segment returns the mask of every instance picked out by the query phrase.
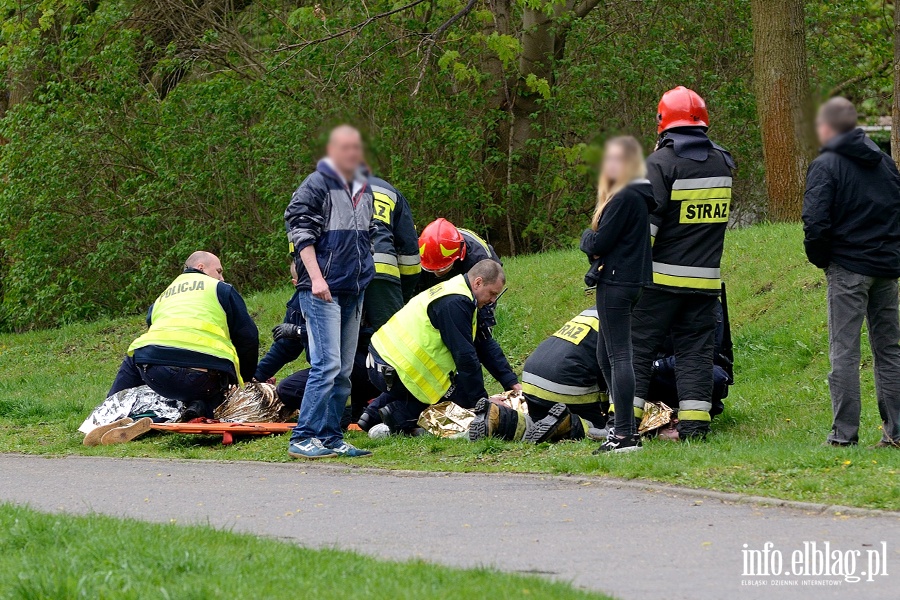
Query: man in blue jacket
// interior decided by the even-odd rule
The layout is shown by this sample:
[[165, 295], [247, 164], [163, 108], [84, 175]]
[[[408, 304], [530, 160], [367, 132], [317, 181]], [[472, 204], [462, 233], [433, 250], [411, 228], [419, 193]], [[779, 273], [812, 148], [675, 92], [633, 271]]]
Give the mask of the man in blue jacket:
[[825, 270], [827, 288], [830, 362], [829, 384], [834, 417], [827, 443], [837, 446], [857, 445], [861, 407], [859, 372], [861, 327], [866, 319], [874, 362], [877, 401], [882, 421], [882, 438], [878, 446], [900, 447], [900, 320], [898, 316], [898, 277], [900, 273], [900, 175], [891, 157], [882, 152], [857, 126], [857, 111], [849, 100], [836, 96], [821, 106], [817, 120], [817, 133], [822, 146], [821, 153], [809, 166], [803, 208], [806, 254], [812, 264]]
[[373, 215], [373, 194], [363, 172], [363, 146], [360, 133], [349, 125], [336, 127], [330, 134], [325, 158], [319, 161], [315, 172], [308, 176], [294, 193], [284, 215], [289, 241], [293, 248], [298, 276], [298, 298], [306, 324], [311, 368], [297, 425], [293, 431], [289, 445], [289, 456], [298, 458], [354, 457], [372, 454], [344, 442], [340, 421], [351, 387], [350, 379], [360, 326], [364, 292], [374, 275], [372, 251]]

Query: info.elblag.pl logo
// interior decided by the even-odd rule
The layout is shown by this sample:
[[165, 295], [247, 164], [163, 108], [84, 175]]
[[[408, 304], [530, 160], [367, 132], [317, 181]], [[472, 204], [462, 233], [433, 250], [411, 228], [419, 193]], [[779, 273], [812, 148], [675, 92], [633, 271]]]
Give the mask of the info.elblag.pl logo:
[[783, 551], [770, 542], [764, 543], [761, 549], [751, 549], [747, 543], [743, 544], [742, 556], [743, 562], [742, 585], [755, 586], [780, 585], [801, 586], [834, 586], [846, 583], [872, 582], [879, 578], [888, 576], [887, 552], [887, 542], [883, 541], [863, 549], [843, 550], [831, 547], [830, 542], [804, 541], [800, 547]]

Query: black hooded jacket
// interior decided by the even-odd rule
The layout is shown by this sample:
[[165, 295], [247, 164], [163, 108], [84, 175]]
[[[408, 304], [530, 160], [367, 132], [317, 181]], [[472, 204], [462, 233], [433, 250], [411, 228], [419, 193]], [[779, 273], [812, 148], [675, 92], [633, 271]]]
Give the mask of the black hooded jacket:
[[580, 247], [587, 255], [592, 264], [584, 281], [591, 286], [601, 283], [611, 285], [646, 286], [652, 282], [652, 267], [650, 233], [650, 214], [656, 207], [652, 186], [648, 180], [640, 179], [632, 182], [614, 195], [604, 209], [596, 232], [588, 228], [582, 236]]
[[862, 129], [856, 129], [834, 138], [821, 149], [821, 154], [809, 165], [803, 209], [806, 254], [810, 262], [820, 268], [826, 268], [833, 262], [853, 272], [870, 277], [900, 278], [900, 175], [892, 159], [867, 137]]

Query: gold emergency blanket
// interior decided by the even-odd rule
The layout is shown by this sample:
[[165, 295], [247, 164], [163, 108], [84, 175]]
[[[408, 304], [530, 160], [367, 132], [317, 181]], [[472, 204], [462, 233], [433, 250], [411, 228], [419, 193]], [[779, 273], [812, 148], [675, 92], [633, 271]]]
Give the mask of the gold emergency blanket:
[[518, 391], [510, 390], [490, 397], [491, 401], [499, 402], [516, 411], [523, 415], [528, 415], [528, 406], [524, 394]]
[[672, 417], [673, 409], [662, 403], [645, 402], [644, 413], [638, 431], [642, 434], [659, 429], [671, 423]]
[[418, 420], [418, 425], [435, 436], [447, 438], [466, 435], [470, 424], [475, 417], [475, 413], [459, 406], [451, 401], [443, 401], [427, 408], [423, 411]]
[[283, 422], [289, 417], [291, 412], [279, 401], [274, 385], [263, 383], [246, 383], [244, 387], [233, 386], [226, 395], [225, 401], [214, 410], [214, 417], [219, 420], [225, 422], [255, 423]]

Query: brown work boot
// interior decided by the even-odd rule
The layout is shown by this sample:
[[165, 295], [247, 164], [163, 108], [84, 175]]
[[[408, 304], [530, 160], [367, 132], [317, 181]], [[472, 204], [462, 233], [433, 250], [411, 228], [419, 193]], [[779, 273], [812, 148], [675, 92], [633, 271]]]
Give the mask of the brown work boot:
[[131, 424], [133, 421], [130, 417], [126, 417], [108, 424], [98, 427], [86, 434], [83, 441], [83, 445], [91, 447], [99, 445], [104, 434], [111, 430]]
[[476, 405], [473, 411], [476, 415], [469, 427], [469, 439], [474, 442], [487, 437], [496, 437], [503, 440], [512, 441], [516, 439], [517, 435], [519, 416], [518, 412], [506, 406], [495, 403], [486, 398], [482, 398]]
[[104, 434], [101, 439], [101, 445], [111, 445], [124, 443], [132, 441], [138, 437], [147, 433], [151, 429], [152, 419], [146, 417], [127, 425], [113, 429]]
[[584, 439], [585, 433], [583, 423], [579, 417], [571, 413], [565, 404], [557, 403], [550, 408], [546, 417], [532, 424], [526, 431], [523, 440], [537, 444], [546, 441], [559, 441], [569, 439]]

